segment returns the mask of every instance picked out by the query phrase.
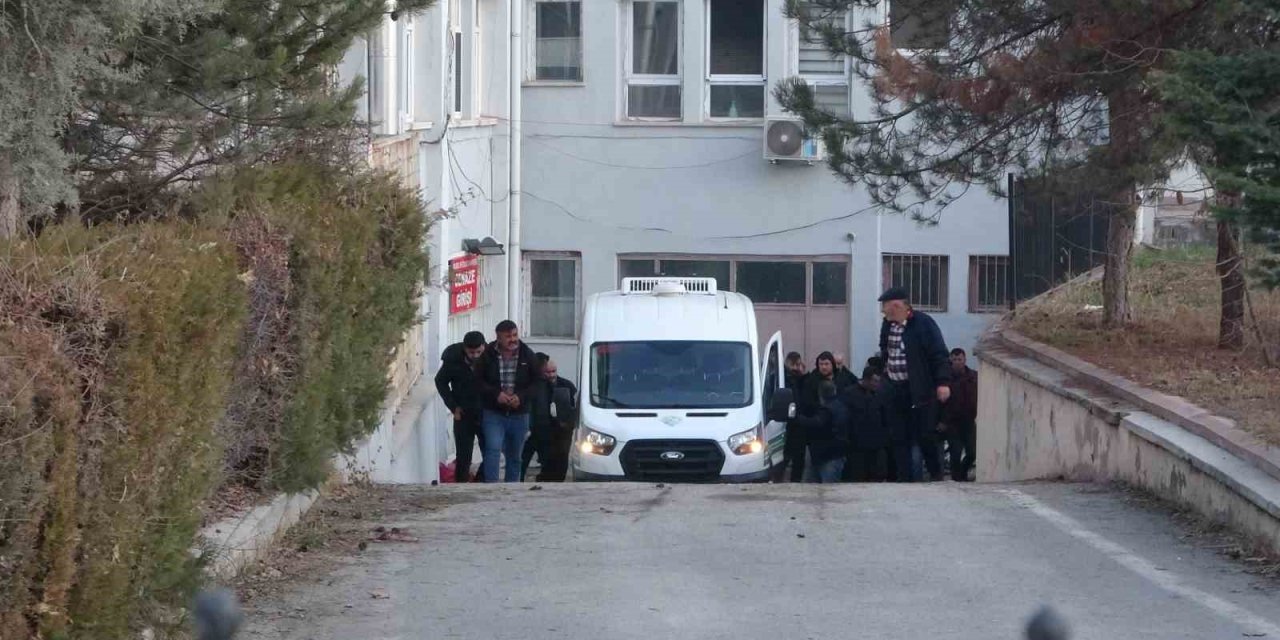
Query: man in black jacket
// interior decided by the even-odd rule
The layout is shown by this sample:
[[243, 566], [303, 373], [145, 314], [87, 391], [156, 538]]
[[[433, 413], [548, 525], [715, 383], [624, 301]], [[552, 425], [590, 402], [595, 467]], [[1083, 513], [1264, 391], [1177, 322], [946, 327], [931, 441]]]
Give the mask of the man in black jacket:
[[842, 479], [849, 445], [849, 416], [846, 405], [839, 399], [835, 382], [829, 379], [817, 382], [818, 405], [811, 414], [798, 418], [803, 422], [807, 441], [808, 455], [804, 477], [806, 483], [836, 483]]
[[[785, 428], [785, 437], [784, 456], [781, 468], [777, 469], [774, 481], [780, 482], [789, 476], [791, 482], [802, 482], [805, 465], [806, 449], [806, 441], [799, 421], [792, 419], [787, 421]], [[798, 401], [803, 391], [804, 382], [807, 378], [805, 364], [801, 355], [797, 352], [791, 352], [785, 358], [785, 387], [793, 392], [793, 397]]]
[[[567, 474], [573, 431], [576, 425], [575, 417], [578, 390], [575, 385], [566, 379], [559, 377], [557, 363], [544, 354], [536, 354], [542, 371], [542, 380], [535, 385], [533, 404], [530, 409], [531, 417], [530, 437], [523, 456], [521, 476], [524, 477], [533, 453], [537, 454], [542, 469], [536, 479], [540, 482], [563, 482]], [[567, 401], [556, 402], [557, 390], [564, 390]]]
[[936, 322], [925, 313], [912, 309], [904, 289], [893, 286], [879, 298], [884, 316], [880, 337], [880, 350], [884, 359], [890, 419], [904, 426], [915, 445], [908, 450], [911, 459], [904, 459], [904, 447], [895, 447], [895, 467], [899, 482], [923, 479], [914, 460], [918, 452], [932, 480], [942, 479], [941, 462], [937, 446], [939, 407], [950, 399], [951, 365], [947, 348]]
[[482, 452], [484, 448], [484, 436], [481, 427], [482, 406], [473, 371], [473, 363], [485, 351], [485, 336], [476, 330], [465, 334], [463, 341], [447, 347], [441, 357], [441, 365], [434, 379], [438, 393], [453, 417], [453, 430], [455, 438], [456, 454], [455, 465], [457, 482], [468, 482], [471, 478], [472, 457], [476, 439], [478, 438]]
[[845, 390], [858, 384], [859, 379], [846, 365], [844, 353], [834, 353], [833, 357], [835, 368], [835, 379], [839, 389]]
[[967, 367], [967, 354], [963, 349], [957, 348], [951, 351], [952, 376], [951, 387], [951, 398], [943, 408], [942, 423], [948, 443], [952, 481], [960, 482], [968, 482], [968, 473], [974, 464], [976, 444], [976, 426], [978, 377], [975, 371]]
[[842, 398], [849, 411], [850, 429], [850, 446], [845, 476], [846, 481], [859, 482], [882, 481], [888, 478], [888, 463], [893, 434], [884, 417], [885, 405], [881, 375], [875, 368], [865, 367], [860, 384], [846, 390]]
[[533, 351], [519, 339], [518, 327], [512, 320], [504, 320], [496, 326], [497, 339], [487, 347], [475, 364], [476, 379], [483, 407], [482, 427], [485, 437], [483, 466], [485, 482], [498, 482], [499, 454], [505, 459], [504, 482], [518, 482], [520, 478], [521, 453], [529, 428], [533, 389], [540, 376]]

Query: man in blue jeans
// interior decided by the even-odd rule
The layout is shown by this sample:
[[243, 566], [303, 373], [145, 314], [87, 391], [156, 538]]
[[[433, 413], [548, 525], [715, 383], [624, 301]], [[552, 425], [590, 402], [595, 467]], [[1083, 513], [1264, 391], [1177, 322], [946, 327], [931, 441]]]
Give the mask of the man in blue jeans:
[[505, 320], [496, 326], [497, 339], [486, 347], [485, 351], [475, 364], [477, 386], [483, 402], [482, 429], [485, 437], [483, 463], [484, 482], [498, 482], [499, 453], [506, 459], [504, 482], [518, 482], [520, 478], [521, 454], [529, 429], [532, 385], [539, 379], [539, 372], [533, 351], [520, 340], [517, 324], [510, 320]]

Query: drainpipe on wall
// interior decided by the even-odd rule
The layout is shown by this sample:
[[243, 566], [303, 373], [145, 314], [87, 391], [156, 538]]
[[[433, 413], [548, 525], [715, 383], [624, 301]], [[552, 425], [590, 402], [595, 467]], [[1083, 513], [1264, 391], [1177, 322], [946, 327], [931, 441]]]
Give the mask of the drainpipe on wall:
[[508, 283], [507, 318], [515, 319], [520, 315], [522, 286], [521, 273], [521, 233], [522, 143], [521, 139], [523, 56], [521, 32], [523, 24], [523, 0], [508, 0], [510, 25], [509, 102], [508, 114], [509, 120], [509, 209], [507, 243]]
[[[858, 307], [857, 300], [858, 287], [854, 286], [856, 270], [855, 262], [856, 256], [857, 233], [850, 232], [846, 234], [846, 239], [849, 243], [849, 274], [847, 278], [847, 293], [849, 322], [848, 329], [848, 348], [846, 352], [846, 364], [852, 370], [858, 369], [854, 365], [858, 360], [857, 341], [859, 320], [857, 311]], [[854, 371], [860, 375], [860, 370]]]

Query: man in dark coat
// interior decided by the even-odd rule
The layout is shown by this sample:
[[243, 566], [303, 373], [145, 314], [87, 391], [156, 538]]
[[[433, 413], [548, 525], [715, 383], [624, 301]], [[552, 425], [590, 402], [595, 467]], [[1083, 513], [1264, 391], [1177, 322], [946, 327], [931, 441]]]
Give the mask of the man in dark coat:
[[901, 448], [895, 448], [895, 464], [899, 481], [922, 479], [915, 461], [916, 453], [921, 457], [931, 479], [940, 481], [942, 474], [936, 431], [940, 406], [950, 399], [951, 365], [947, 348], [936, 322], [926, 313], [914, 310], [908, 302], [906, 290], [893, 286], [879, 298], [884, 316], [880, 337], [880, 351], [884, 359], [890, 419], [904, 426], [907, 434], [914, 442], [909, 475], [901, 466]]
[[978, 377], [975, 371], [967, 367], [967, 354], [962, 348], [952, 349], [950, 358], [952, 370], [951, 389], [951, 397], [943, 407], [942, 416], [942, 423], [948, 444], [952, 481], [968, 482], [968, 474], [974, 463], [976, 446], [976, 428]]
[[[567, 473], [573, 431], [575, 424], [577, 389], [571, 382], [558, 376], [558, 366], [547, 354], [539, 353], [535, 356], [542, 373], [542, 380], [535, 385], [530, 413], [531, 417], [530, 436], [525, 445], [522, 457], [521, 478], [525, 478], [535, 452], [542, 468], [535, 480], [542, 482], [563, 482]], [[564, 390], [569, 398], [567, 402], [556, 403], [556, 390]]]
[[496, 326], [497, 339], [487, 347], [475, 364], [476, 379], [483, 407], [482, 427], [485, 437], [483, 466], [485, 482], [498, 482], [499, 455], [505, 459], [504, 482], [518, 482], [520, 478], [521, 453], [529, 431], [533, 386], [541, 379], [534, 352], [520, 340], [518, 328], [513, 321], [505, 320]]
[[485, 440], [481, 427], [482, 405], [473, 370], [474, 361], [485, 351], [485, 339], [483, 334], [476, 330], [466, 334], [462, 342], [451, 345], [445, 349], [441, 357], [441, 365], [434, 379], [437, 390], [443, 402], [452, 415], [456, 450], [455, 466], [456, 472], [456, 482], [468, 482], [471, 478], [471, 472], [473, 451], [477, 438], [483, 452]]
[[888, 478], [888, 464], [892, 442], [892, 435], [884, 417], [885, 403], [881, 376], [875, 368], [866, 367], [859, 385], [846, 390], [842, 400], [849, 409], [850, 431], [850, 446], [846, 468], [845, 479], [854, 482], [882, 481]]
[[859, 380], [857, 376], [846, 366], [845, 356], [841, 353], [835, 353], [833, 356], [835, 367], [835, 379], [839, 389], [846, 390], [858, 384]]
[[835, 483], [841, 481], [849, 445], [849, 416], [846, 406], [839, 399], [835, 382], [831, 380], [822, 380], [817, 383], [818, 406], [808, 415], [801, 417], [807, 437], [808, 455], [804, 481], [810, 483]]
[[838, 376], [835, 359], [831, 352], [821, 352], [815, 362], [815, 369], [808, 373], [803, 383], [797, 402], [798, 412], [807, 415], [813, 415], [821, 404], [820, 387], [823, 382], [832, 382], [836, 389], [838, 394], [842, 394], [852, 384], [849, 379]]
[[[790, 469], [790, 482], [802, 482], [805, 463], [806, 440], [799, 421], [792, 419], [787, 421], [785, 431], [784, 459], [775, 479], [778, 483], [787, 476], [787, 469]], [[785, 387], [791, 391], [798, 404], [806, 378], [805, 364], [801, 355], [797, 352], [790, 352], [785, 359]]]

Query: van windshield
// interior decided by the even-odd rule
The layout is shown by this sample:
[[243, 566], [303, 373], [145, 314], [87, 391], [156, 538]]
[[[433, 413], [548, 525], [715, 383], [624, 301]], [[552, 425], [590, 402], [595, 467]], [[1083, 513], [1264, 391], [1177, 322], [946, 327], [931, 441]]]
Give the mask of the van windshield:
[[592, 344], [590, 380], [592, 405], [604, 408], [690, 409], [735, 408], [749, 406], [753, 399], [753, 373], [751, 347], [745, 343], [698, 341], [631, 341]]

